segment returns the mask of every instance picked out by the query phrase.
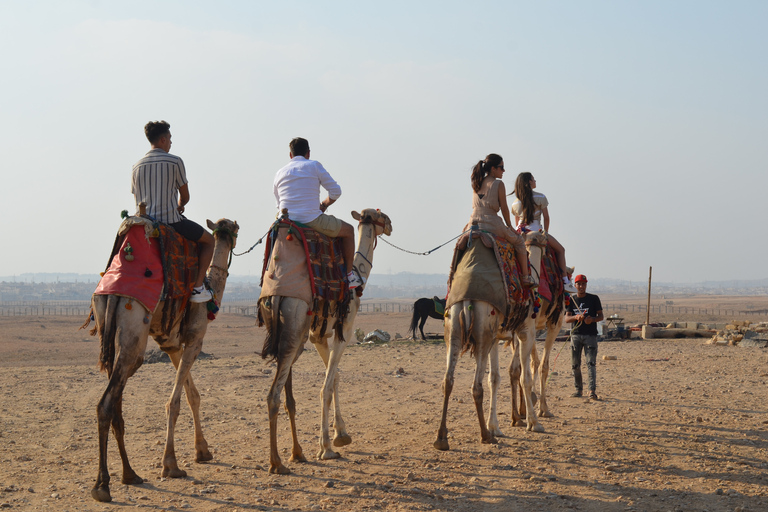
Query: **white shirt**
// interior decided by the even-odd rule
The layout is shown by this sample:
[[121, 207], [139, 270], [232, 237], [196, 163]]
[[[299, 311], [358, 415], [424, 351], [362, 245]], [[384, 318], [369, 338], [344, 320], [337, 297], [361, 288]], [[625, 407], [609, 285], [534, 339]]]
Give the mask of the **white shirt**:
[[330, 199], [335, 200], [341, 196], [341, 188], [319, 162], [312, 160], [308, 160], [302, 156], [294, 156], [289, 163], [278, 171], [274, 180], [273, 189], [280, 215], [283, 209], [287, 209], [289, 218], [294, 221], [302, 223], [307, 223], [312, 221], [322, 214], [320, 207], [320, 186], [328, 192]]

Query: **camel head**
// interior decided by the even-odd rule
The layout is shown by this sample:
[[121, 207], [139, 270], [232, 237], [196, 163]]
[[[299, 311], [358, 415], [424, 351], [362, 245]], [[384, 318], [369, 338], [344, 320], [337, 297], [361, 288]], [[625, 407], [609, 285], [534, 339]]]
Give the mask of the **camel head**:
[[228, 235], [231, 240], [231, 249], [234, 249], [236, 244], [237, 234], [239, 230], [239, 226], [237, 222], [222, 218], [215, 223], [210, 220], [207, 220], [207, 225], [212, 232], [215, 238], [224, 235]]
[[352, 217], [360, 223], [365, 223], [372, 224], [375, 226], [376, 236], [384, 234], [389, 236], [392, 231], [392, 227], [390, 218], [379, 210], [377, 209], [368, 208], [359, 213], [355, 211], [351, 212]]

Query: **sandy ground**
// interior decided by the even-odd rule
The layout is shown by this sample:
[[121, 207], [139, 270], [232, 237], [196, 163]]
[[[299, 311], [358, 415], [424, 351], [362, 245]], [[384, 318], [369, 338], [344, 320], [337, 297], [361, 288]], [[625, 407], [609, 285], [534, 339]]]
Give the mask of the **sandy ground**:
[[[278, 425], [281, 454], [293, 473], [282, 477], [268, 474], [268, 421], [265, 401], [273, 367], [257, 356], [264, 334], [249, 316], [222, 315], [210, 326], [203, 351], [214, 358], [198, 360], [192, 372], [202, 396], [203, 429], [215, 457], [210, 463], [195, 463], [191, 414], [183, 405], [176, 434], [176, 450], [187, 479], [164, 479], [159, 476], [165, 429], [165, 405], [174, 377], [170, 364], [145, 364], [129, 382], [125, 395], [126, 443], [133, 467], [147, 482], [137, 487], [120, 484], [120, 462], [113, 438], [108, 448], [114, 502], [100, 505], [89, 496], [97, 474], [96, 404], [106, 385], [106, 376], [96, 371], [98, 341], [78, 329], [83, 319], [60, 317], [2, 317], [0, 326], [0, 507], [15, 510], [116, 510], [138, 507], [154, 510], [438, 510], [501, 511], [562, 510], [713, 511], [768, 510], [768, 393], [766, 389], [768, 353], [762, 349], [711, 346], [699, 339], [604, 342], [599, 347], [598, 391], [603, 401], [569, 398], [572, 391], [568, 348], [559, 353], [549, 384], [552, 417], [540, 420], [547, 433], [533, 433], [509, 425], [510, 385], [504, 377], [500, 394], [500, 419], [505, 436], [495, 445], [481, 444], [470, 388], [475, 363], [466, 355], [461, 359], [449, 410], [450, 452], [438, 452], [432, 446], [439, 423], [445, 355], [443, 343], [398, 341], [382, 345], [350, 345], [341, 361], [342, 408], [353, 443], [340, 449], [342, 459], [289, 464], [290, 434], [287, 416], [281, 412]], [[317, 452], [323, 366], [311, 344], [293, 369], [300, 442], [307, 457]], [[368, 332], [376, 328], [405, 335], [409, 319], [406, 313], [359, 314], [356, 325]], [[440, 321], [428, 320], [427, 331], [441, 332]], [[505, 373], [511, 353], [502, 349], [501, 365]], [[564, 344], [556, 343], [554, 357]]]

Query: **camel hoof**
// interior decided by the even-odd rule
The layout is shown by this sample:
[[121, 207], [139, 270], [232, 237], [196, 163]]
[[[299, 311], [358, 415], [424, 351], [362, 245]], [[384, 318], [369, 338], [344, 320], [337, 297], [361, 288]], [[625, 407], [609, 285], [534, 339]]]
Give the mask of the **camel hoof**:
[[535, 424], [529, 424], [527, 427], [527, 431], [531, 431], [539, 433], [544, 433], [545, 431], [544, 427], [538, 423], [533, 423]]
[[126, 485], [139, 485], [144, 483], [144, 479], [134, 473], [127, 475], [123, 475], [121, 482]]
[[91, 490], [91, 495], [94, 500], [101, 502], [111, 502], [112, 500], [110, 492], [108, 488], [98, 488], [96, 487]]
[[351, 444], [352, 440], [350, 436], [346, 434], [342, 434], [335, 437], [333, 441], [333, 445], [337, 447], [340, 447], [345, 446]]
[[210, 453], [211, 452], [207, 450], [204, 452], [198, 452], [196, 456], [196, 462], [204, 462], [213, 460], [214, 456]]
[[435, 441], [433, 445], [435, 449], [442, 451], [448, 451], [449, 449], [449, 444], [447, 440], [445, 439], [439, 439]]
[[289, 460], [292, 462], [301, 462], [299, 463], [307, 462], [307, 460], [303, 453], [298, 453], [300, 454], [293, 454]]
[[186, 471], [176, 468], [165, 468], [162, 472], [161, 476], [171, 478], [183, 478], [187, 476]]
[[498, 440], [495, 437], [491, 436], [490, 437], [486, 439], [482, 439], [482, 444], [498, 444]]
[[538, 414], [539, 417], [551, 418], [555, 416], [550, 412], [548, 411], [540, 411]]
[[317, 456], [318, 459], [323, 460], [337, 459], [340, 458], [340, 454], [329, 449], [330, 450], [320, 450], [320, 451]]
[[281, 464], [282, 465], [276, 466], [270, 466], [269, 473], [274, 474], [287, 475], [291, 473], [291, 472], [288, 468]]

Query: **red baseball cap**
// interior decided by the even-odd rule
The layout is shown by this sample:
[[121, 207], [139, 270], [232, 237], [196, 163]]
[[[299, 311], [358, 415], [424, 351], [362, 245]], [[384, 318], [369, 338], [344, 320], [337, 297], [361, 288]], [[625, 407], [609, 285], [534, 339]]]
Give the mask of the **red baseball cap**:
[[587, 279], [585, 275], [581, 274], [580, 274], [575, 277], [574, 282], [579, 282], [584, 281], [582, 282], [587, 282]]

